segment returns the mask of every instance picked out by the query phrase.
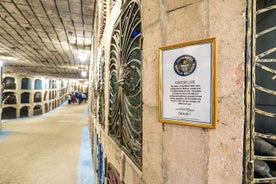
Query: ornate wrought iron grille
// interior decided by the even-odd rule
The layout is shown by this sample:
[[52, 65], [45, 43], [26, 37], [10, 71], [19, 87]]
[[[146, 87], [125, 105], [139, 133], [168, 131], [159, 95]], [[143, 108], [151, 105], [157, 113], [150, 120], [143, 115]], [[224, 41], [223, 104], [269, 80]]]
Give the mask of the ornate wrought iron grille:
[[105, 80], [104, 81], [105, 71], [105, 55], [104, 50], [103, 48], [101, 55], [99, 69], [99, 88], [98, 92], [99, 104], [98, 114], [99, 122], [104, 130], [105, 127], [105, 99], [104, 92], [105, 84], [104, 86]]
[[276, 118], [276, 41], [276, 0], [248, 0], [247, 45], [247, 60], [246, 75], [247, 79], [246, 88], [246, 115], [245, 154], [244, 158], [245, 162], [244, 167], [245, 174], [243, 183], [276, 183], [276, 126], [275, 122]]
[[116, 0], [111, 0], [111, 2], [112, 8], [116, 2]]
[[98, 155], [97, 153], [98, 165], [97, 171], [98, 179], [98, 184], [104, 184], [104, 183], [105, 167], [103, 149], [103, 148], [101, 141], [98, 145]]
[[103, 36], [104, 31], [106, 23], [107, 6], [107, 0], [102, 0], [100, 1], [99, 14], [99, 43], [100, 43]]
[[140, 4], [140, 0], [132, 0], [125, 4], [125, 6], [115, 24], [111, 40], [110, 57], [110, 61], [109, 68], [110, 72], [109, 87], [109, 134], [121, 148], [133, 161], [141, 169], [142, 151], [142, 102], [141, 79], [142, 68], [141, 57], [141, 27]]
[[124, 182], [120, 180], [120, 176], [118, 172], [114, 166], [110, 163], [108, 163], [107, 170], [107, 184], [124, 184]]
[[97, 108], [99, 107], [97, 107], [98, 103], [98, 88], [97, 90], [98, 86], [96, 85], [96, 81], [94, 81], [92, 85], [93, 86], [93, 90], [92, 93], [93, 91], [92, 95], [93, 93], [93, 98], [91, 102], [92, 103], [91, 108], [92, 106], [92, 114], [95, 115], [96, 118], [99, 118], [96, 116], [98, 116], [97, 112], [98, 112]]

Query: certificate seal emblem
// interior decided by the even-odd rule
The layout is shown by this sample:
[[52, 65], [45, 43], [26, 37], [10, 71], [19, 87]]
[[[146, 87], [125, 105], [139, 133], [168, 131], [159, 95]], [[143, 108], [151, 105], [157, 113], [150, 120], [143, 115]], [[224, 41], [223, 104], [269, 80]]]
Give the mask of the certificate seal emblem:
[[195, 71], [196, 67], [196, 61], [194, 57], [189, 55], [183, 55], [179, 57], [178, 57], [174, 63], [174, 70], [178, 75], [183, 76], [187, 76], [191, 74]]

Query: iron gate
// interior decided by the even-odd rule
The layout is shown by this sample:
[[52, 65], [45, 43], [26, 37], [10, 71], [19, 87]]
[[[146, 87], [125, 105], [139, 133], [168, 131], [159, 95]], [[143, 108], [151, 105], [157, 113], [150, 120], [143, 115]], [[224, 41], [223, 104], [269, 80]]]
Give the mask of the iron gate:
[[276, 100], [276, 0], [248, 0], [247, 23], [247, 28], [246, 77], [246, 114], [245, 133], [244, 176], [243, 183], [272, 183], [276, 182]]

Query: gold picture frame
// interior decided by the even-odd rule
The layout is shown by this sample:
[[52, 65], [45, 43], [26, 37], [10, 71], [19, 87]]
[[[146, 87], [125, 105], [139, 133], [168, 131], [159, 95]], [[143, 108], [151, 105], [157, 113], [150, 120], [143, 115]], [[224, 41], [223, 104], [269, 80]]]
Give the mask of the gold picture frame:
[[159, 49], [159, 72], [158, 76], [159, 80], [158, 94], [159, 112], [159, 121], [163, 123], [186, 125], [207, 128], [216, 128], [217, 120], [217, 81], [218, 77], [217, 64], [217, 48], [216, 37], [210, 38], [173, 45], [161, 47]]

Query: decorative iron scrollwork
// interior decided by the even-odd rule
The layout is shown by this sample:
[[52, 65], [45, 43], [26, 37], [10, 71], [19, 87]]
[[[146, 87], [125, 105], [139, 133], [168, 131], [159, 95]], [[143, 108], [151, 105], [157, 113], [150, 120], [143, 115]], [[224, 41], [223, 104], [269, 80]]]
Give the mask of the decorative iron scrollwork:
[[110, 163], [108, 163], [107, 179], [107, 183], [110, 184], [120, 184], [120, 180], [118, 171], [116, 170], [114, 166]]
[[109, 90], [110, 97], [109, 106], [109, 134], [134, 162], [141, 169], [142, 149], [141, 145], [142, 143], [142, 101], [141, 78], [142, 63], [141, 58], [141, 26], [140, 3], [138, 0], [133, 0], [126, 5], [115, 24], [111, 40], [109, 71], [110, 69]]
[[100, 65], [99, 69], [100, 73], [99, 74], [99, 88], [98, 92], [99, 100], [99, 110], [98, 112], [99, 122], [102, 126], [102, 128], [105, 128], [105, 97], [104, 93], [105, 94], [104, 90], [105, 86], [104, 84], [105, 82], [104, 78], [105, 74], [105, 58], [104, 60], [105, 54], [103, 49], [102, 51], [100, 61]]
[[102, 0], [100, 1], [99, 14], [99, 43], [100, 43], [104, 33], [106, 22], [107, 6], [107, 2], [106, 0]]
[[93, 94], [92, 105], [93, 103], [92, 108], [92, 115], [93, 113], [96, 117], [98, 115], [97, 112], [98, 112], [97, 109], [97, 102], [98, 94], [97, 90], [98, 92], [98, 88], [95, 81], [93, 84], [93, 92], [92, 90]]
[[98, 165], [97, 171], [98, 179], [98, 183], [100, 184], [104, 184], [105, 167], [104, 158], [103, 151], [103, 147], [101, 142], [99, 142], [98, 147], [98, 155], [97, 153]]
[[107, 166], [107, 184], [125, 184], [123, 183], [125, 182], [120, 180], [120, 176], [118, 172], [115, 167], [114, 167], [112, 163], [108, 163]]
[[247, 84], [247, 108], [251, 107], [250, 111], [247, 111], [246, 138], [245, 147], [245, 172], [244, 183], [276, 183], [276, 128], [275, 124], [276, 110], [276, 89], [275, 85], [276, 67], [276, 47], [275, 34], [276, 26], [275, 22], [276, 14], [276, 1], [266, 0], [250, 0], [248, 3], [248, 39], [247, 62], [248, 68], [247, 75], [248, 79]]
[[122, 75], [120, 76], [119, 77], [118, 85], [121, 87], [124, 94], [128, 96], [131, 91], [135, 90], [136, 85], [135, 85], [134, 81], [135, 77], [135, 75], [137, 71], [135, 66], [131, 66], [126, 64], [127, 65], [122, 65], [120, 71], [122, 71]]

